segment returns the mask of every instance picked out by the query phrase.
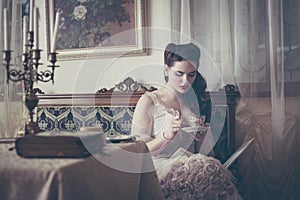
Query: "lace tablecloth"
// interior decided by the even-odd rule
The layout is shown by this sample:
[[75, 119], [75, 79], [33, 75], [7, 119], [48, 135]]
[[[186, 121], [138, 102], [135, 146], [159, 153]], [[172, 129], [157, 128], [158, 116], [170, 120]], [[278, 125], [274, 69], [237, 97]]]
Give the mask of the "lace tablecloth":
[[[32, 158], [30, 159], [19, 157], [14, 149], [10, 149], [14, 144], [2, 144], [0, 146], [0, 199], [10, 200], [26, 199], [34, 200], [53, 199], [63, 200], [72, 199], [72, 200], [81, 199], [161, 199], [161, 191], [155, 170], [143, 173], [126, 172], [104, 164], [93, 156], [83, 159], [38, 159]], [[148, 152], [144, 143], [131, 143], [119, 145], [124, 149], [135, 152]], [[146, 162], [151, 164], [152, 160], [148, 157], [142, 156], [140, 161], [127, 161], [131, 163], [142, 163]], [[116, 153], [121, 148], [112, 148], [106, 152], [108, 156], [112, 152]]]

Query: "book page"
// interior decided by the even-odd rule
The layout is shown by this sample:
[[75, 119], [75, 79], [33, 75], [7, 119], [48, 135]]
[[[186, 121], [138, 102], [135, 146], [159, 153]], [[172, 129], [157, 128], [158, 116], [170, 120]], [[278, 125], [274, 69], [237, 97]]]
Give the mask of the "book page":
[[247, 148], [253, 141], [254, 139], [254, 137], [250, 139], [241, 145], [227, 160], [223, 165], [224, 167], [229, 168], [236, 160]]

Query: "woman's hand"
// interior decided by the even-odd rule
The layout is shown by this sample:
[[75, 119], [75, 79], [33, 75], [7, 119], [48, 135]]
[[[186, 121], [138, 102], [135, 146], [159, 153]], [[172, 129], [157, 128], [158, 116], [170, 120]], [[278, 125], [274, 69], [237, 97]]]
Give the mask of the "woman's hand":
[[176, 135], [181, 128], [182, 119], [181, 119], [180, 115], [175, 115], [174, 118], [173, 116], [169, 122], [169, 125], [167, 126], [168, 128], [162, 133], [162, 137], [167, 140], [172, 140]]

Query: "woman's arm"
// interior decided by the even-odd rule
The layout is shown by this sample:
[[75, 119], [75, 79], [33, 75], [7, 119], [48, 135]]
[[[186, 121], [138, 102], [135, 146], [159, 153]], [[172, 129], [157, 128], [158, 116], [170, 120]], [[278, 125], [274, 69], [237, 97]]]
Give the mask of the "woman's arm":
[[177, 133], [180, 129], [181, 125], [181, 120], [179, 116], [177, 116], [173, 118], [168, 127], [165, 131], [163, 131], [157, 135], [156, 136], [155, 138], [150, 141], [146, 143], [150, 152], [153, 154], [151, 155], [156, 155], [160, 153], [173, 139]]
[[131, 134], [135, 135], [139, 135], [143, 137], [143, 135], [147, 135], [149, 138], [152, 137], [150, 141], [149, 139], [147, 143], [148, 148], [152, 155], [156, 155], [167, 146], [167, 145], [175, 136], [175, 135], [180, 128], [181, 122], [181, 120], [179, 116], [174, 118], [170, 123], [166, 131], [164, 131], [158, 134], [154, 137], [152, 132], [153, 124], [153, 113], [154, 105], [152, 100], [149, 96], [145, 95], [143, 95], [139, 100], [136, 106], [133, 117], [132, 121]]

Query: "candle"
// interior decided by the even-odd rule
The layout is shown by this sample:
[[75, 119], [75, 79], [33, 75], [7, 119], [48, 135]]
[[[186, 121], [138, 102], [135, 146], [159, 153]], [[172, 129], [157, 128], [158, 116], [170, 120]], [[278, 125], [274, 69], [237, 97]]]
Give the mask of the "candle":
[[51, 51], [52, 53], [56, 52], [56, 48], [57, 36], [59, 27], [60, 17], [61, 14], [58, 10], [56, 13], [55, 23], [54, 30], [52, 37]]
[[39, 8], [35, 7], [34, 12], [34, 43], [35, 49], [39, 49], [39, 33], [38, 28], [39, 30], [38, 19], [39, 19], [38, 16], [38, 9]]
[[9, 37], [8, 22], [9, 24], [8, 19], [8, 12], [7, 8], [4, 8], [3, 16], [4, 22], [4, 50], [9, 50], [9, 39], [8, 35]]
[[49, 37], [49, 41], [53, 42], [52, 41], [52, 35], [54, 31], [54, 2], [50, 2], [52, 3], [49, 3], [49, 12], [50, 10], [49, 15], [49, 20], [50, 18], [49, 22], [50, 20], [49, 27], [49, 33], [50, 31]]
[[27, 53], [27, 45], [28, 39], [27, 35], [28, 31], [28, 16], [24, 16], [23, 19], [23, 53]]
[[34, 0], [30, 0], [30, 4], [29, 17], [30, 22], [29, 25], [29, 31], [32, 32], [33, 32], [34, 28]]

